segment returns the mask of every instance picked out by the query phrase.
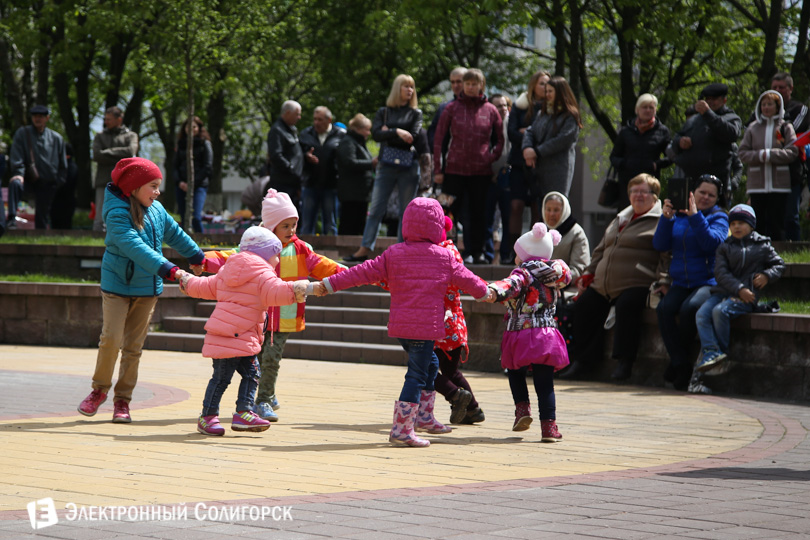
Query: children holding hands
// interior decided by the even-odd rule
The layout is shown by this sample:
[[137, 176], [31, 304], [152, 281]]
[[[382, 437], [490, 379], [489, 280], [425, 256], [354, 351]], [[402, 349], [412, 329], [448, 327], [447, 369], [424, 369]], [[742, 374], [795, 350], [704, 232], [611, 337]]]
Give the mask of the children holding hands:
[[[345, 270], [345, 266], [314, 252], [311, 246], [296, 236], [296, 230], [299, 218], [297, 210], [288, 194], [269, 189], [262, 203], [262, 227], [274, 233], [280, 241], [282, 247], [278, 260], [273, 266], [279, 278], [284, 281], [304, 280], [311, 277], [319, 280]], [[256, 400], [256, 412], [261, 418], [271, 421], [278, 421], [279, 402], [276, 396], [276, 386], [281, 360], [286, 342], [291, 333], [303, 331], [305, 327], [305, 303], [301, 301], [272, 307], [265, 341], [259, 356], [261, 373]], [[211, 251], [205, 253], [205, 270], [215, 274], [228, 258], [236, 254], [237, 250]]]
[[182, 270], [177, 273], [182, 292], [192, 297], [218, 301], [215, 309], [205, 326], [206, 333], [202, 353], [213, 360], [213, 374], [208, 384], [203, 402], [203, 409], [198, 421], [197, 430], [206, 435], [223, 435], [225, 431], [218, 419], [220, 401], [235, 371], [242, 376], [231, 426], [234, 431], [263, 431], [269, 428], [270, 422], [253, 413], [254, 399], [261, 375], [261, 371], [256, 355], [261, 351], [264, 340], [264, 331], [268, 326], [268, 307], [289, 305], [305, 301], [307, 294], [313, 288], [307, 280], [283, 282], [272, 269], [278, 265], [282, 245], [276, 235], [264, 228], [253, 225], [243, 234], [239, 247], [239, 252], [231, 256], [216, 275], [205, 277], [196, 277]]
[[438, 245], [443, 239], [445, 221], [442, 207], [434, 198], [416, 198], [409, 203], [403, 215], [402, 231], [405, 241], [389, 247], [381, 256], [326, 278], [313, 289], [316, 294], [326, 291], [330, 293], [351, 287], [385, 281], [391, 291], [391, 304], [388, 328], [389, 336], [398, 338], [403, 348], [408, 354], [408, 367], [403, 388], [395, 405], [393, 425], [389, 435], [389, 442], [415, 447], [428, 447], [430, 442], [417, 436], [413, 429], [435, 434], [448, 432], [452, 429], [440, 423], [433, 415], [435, 396], [434, 382], [438, 371], [438, 359], [434, 351], [434, 342], [445, 337], [445, 311], [443, 297], [451, 284], [482, 300], [492, 297], [485, 282], [471, 272], [447, 249]]

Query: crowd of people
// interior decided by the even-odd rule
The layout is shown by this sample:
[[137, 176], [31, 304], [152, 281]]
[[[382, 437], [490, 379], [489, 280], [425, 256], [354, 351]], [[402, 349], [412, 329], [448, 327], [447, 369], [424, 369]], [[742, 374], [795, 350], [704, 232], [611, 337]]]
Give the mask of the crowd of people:
[[[388, 335], [398, 339], [409, 358], [405, 381], [396, 403], [389, 442], [415, 447], [430, 446], [418, 433], [445, 434], [453, 430], [434, 415], [437, 391], [449, 403], [451, 424], [475, 424], [486, 417], [459, 365], [468, 353], [466, 325], [459, 298], [462, 291], [483, 302], [502, 302], [507, 313], [500, 354], [515, 405], [514, 431], [525, 431], [533, 423], [526, 376], [532, 372], [543, 442], [559, 442], [553, 377], [586, 379], [603, 359], [605, 330], [613, 328], [614, 380], [630, 379], [642, 335], [644, 307], [655, 307], [661, 336], [670, 360], [662, 379], [680, 391], [710, 392], [702, 377], [728, 369], [731, 319], [756, 310], [761, 290], [781, 277], [785, 265], [770, 243], [790, 236], [805, 169], [797, 132], [805, 128], [807, 108], [791, 99], [792, 80], [779, 73], [761, 96], [739, 146], [742, 121], [726, 104], [728, 87], [717, 82], [706, 86], [684, 126], [674, 135], [657, 119], [657, 97], [646, 93], [637, 98], [636, 116], [621, 129], [610, 157], [622, 192], [616, 214], [593, 251], [568, 202], [582, 117], [566, 79], [536, 72], [511, 112], [506, 96], [485, 97], [486, 79], [479, 69], [458, 69], [450, 73], [455, 96], [441, 107], [430, 129], [424, 129], [413, 77], [397, 75], [385, 103], [371, 119], [358, 113], [344, 130], [325, 106], [313, 110], [313, 125], [298, 133], [301, 105], [287, 100], [268, 135], [270, 182], [261, 204], [262, 225], [247, 229], [237, 249], [203, 253], [157, 201], [163, 176], [155, 163], [129, 155], [138, 142], [122, 125], [120, 110], [108, 109], [95, 158], [110, 177], [97, 197], [102, 229], [107, 231], [101, 283], [104, 320], [92, 390], [77, 409], [91, 417], [114, 390], [114, 422], [131, 422], [129, 407], [148, 323], [165, 280], [178, 280], [184, 294], [218, 301], [207, 326], [203, 355], [212, 359], [213, 372], [196, 426], [200, 434], [223, 435], [218, 406], [235, 371], [242, 375], [231, 429], [264, 432], [279, 416], [275, 386], [288, 335], [304, 330], [305, 298], [372, 283], [391, 291]], [[47, 129], [47, 108], [33, 109], [33, 128], [18, 130], [12, 150], [13, 198], [30, 188], [45, 203], [67, 172], [60, 136]], [[178, 149], [189, 148], [195, 163], [195, 193], [179, 182], [177, 197], [191, 196], [196, 231], [210, 171], [210, 137], [196, 116], [178, 133]], [[297, 233], [314, 234], [319, 214], [323, 233], [362, 233], [362, 244], [346, 261], [360, 264], [349, 267], [316, 253]], [[516, 266], [508, 276], [488, 284], [467, 267], [492, 262], [495, 255], [490, 245], [496, 203], [501, 209], [504, 229], [499, 262]], [[371, 259], [386, 207], [396, 187], [400, 211], [398, 243]], [[728, 205], [736, 188], [737, 161], [748, 165], [747, 204]], [[183, 271], [162, 256], [163, 241], [187, 257], [195, 275]], [[538, 218], [525, 234], [511, 212], [522, 214], [527, 205]], [[661, 171], [674, 163], [676, 170], [668, 195], [662, 194]], [[446, 198], [416, 195], [428, 183], [435, 183]], [[180, 179], [187, 170], [187, 154], [178, 151], [175, 166]], [[461, 223], [464, 235], [462, 252], [448, 235]], [[380, 144], [380, 155], [373, 158], [366, 145], [369, 136]], [[562, 335], [558, 310], [567, 312], [570, 325]], [[112, 388], [112, 374], [121, 351], [119, 382]]]

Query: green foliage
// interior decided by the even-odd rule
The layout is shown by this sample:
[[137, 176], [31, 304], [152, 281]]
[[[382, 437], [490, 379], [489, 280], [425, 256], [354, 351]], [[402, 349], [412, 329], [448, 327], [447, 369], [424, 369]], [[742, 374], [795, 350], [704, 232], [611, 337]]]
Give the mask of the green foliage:
[[0, 282], [4, 281], [11, 282], [40, 283], [99, 283], [99, 280], [77, 279], [64, 276], [40, 274], [41, 273], [36, 273], [32, 274], [0, 274]]

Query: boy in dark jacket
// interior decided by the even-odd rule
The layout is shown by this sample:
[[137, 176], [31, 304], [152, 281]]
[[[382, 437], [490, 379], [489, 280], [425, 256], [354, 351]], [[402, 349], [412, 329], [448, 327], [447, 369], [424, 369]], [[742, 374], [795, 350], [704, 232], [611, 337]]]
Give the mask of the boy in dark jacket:
[[696, 367], [697, 371], [704, 372], [726, 359], [729, 347], [731, 319], [753, 311], [758, 299], [757, 291], [780, 278], [784, 270], [784, 263], [770, 244], [770, 239], [755, 232], [756, 218], [754, 210], [749, 205], [739, 204], [732, 208], [729, 214], [731, 236], [719, 246], [716, 254], [715, 271], [717, 286], [712, 288], [712, 295], [697, 312], [696, 320], [702, 348], [702, 358]]

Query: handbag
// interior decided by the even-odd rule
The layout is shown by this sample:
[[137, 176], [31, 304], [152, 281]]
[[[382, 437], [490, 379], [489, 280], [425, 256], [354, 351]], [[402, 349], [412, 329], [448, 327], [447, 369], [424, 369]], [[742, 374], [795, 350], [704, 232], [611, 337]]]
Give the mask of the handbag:
[[611, 208], [615, 208], [619, 200], [620, 188], [618, 181], [618, 176], [613, 165], [608, 170], [608, 171], [597, 201], [600, 206]]
[[[380, 157], [380, 161], [385, 164], [402, 168], [410, 168], [412, 165], [414, 157], [414, 152], [410, 149], [406, 150], [386, 145], [381, 148]], [[387, 125], [387, 115], [388, 109], [386, 106], [384, 124]]]
[[29, 151], [29, 163], [25, 165], [24, 180], [24, 184], [32, 185], [39, 181], [40, 177], [35, 161], [34, 148], [30, 133], [28, 129], [25, 129], [25, 133]]

